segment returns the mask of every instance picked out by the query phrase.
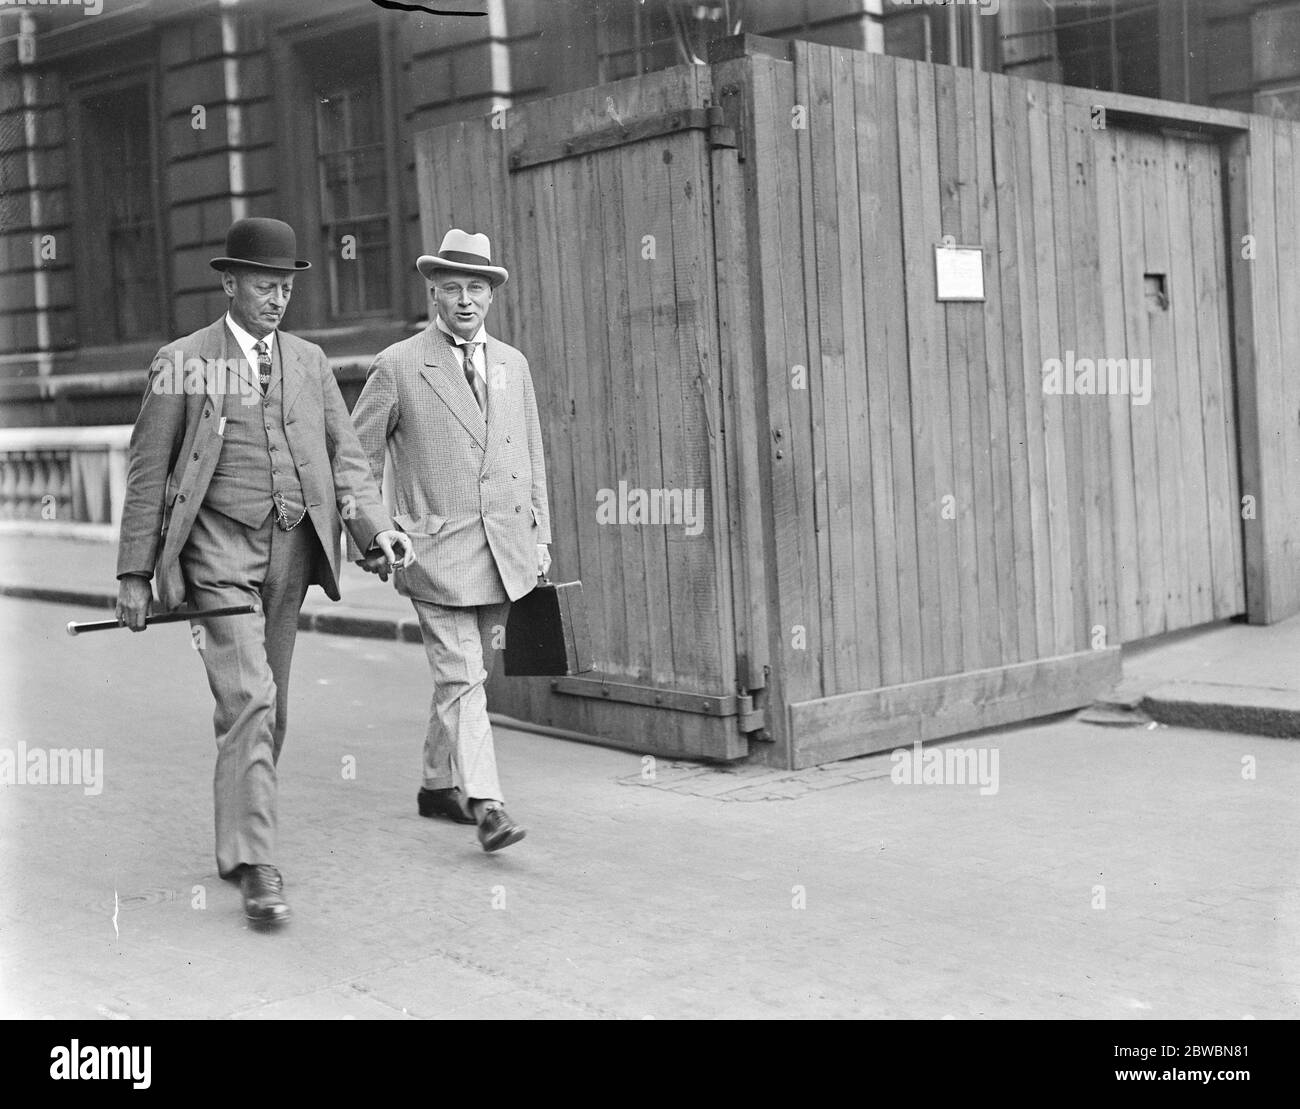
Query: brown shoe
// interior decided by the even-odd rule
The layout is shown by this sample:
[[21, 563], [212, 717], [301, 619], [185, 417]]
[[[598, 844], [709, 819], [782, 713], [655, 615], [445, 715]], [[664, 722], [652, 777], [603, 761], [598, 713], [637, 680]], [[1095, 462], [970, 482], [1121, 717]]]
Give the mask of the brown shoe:
[[246, 919], [259, 924], [272, 924], [282, 922], [290, 916], [290, 910], [282, 895], [283, 883], [280, 873], [275, 867], [264, 864], [248, 864], [243, 867], [240, 879]]
[[421, 788], [417, 796], [418, 814], [423, 817], [448, 819], [461, 824], [476, 824], [474, 817], [466, 811], [460, 789], [454, 787], [434, 790]]
[[479, 823], [477, 834], [484, 851], [493, 852], [516, 843], [525, 837], [526, 833], [524, 828], [514, 823], [502, 807], [498, 807], [485, 810]]

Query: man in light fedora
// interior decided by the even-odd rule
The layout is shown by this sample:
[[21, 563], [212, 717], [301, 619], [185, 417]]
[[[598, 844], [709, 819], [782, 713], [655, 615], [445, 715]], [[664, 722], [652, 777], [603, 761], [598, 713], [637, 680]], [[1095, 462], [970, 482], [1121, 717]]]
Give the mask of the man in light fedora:
[[223, 318], [159, 350], [132, 435], [118, 557], [118, 620], [137, 632], [152, 609], [151, 580], [164, 611], [188, 604], [193, 611], [254, 603], [257, 614], [190, 621], [214, 699], [217, 754], [214, 783], [216, 855], [220, 876], [240, 881], [246, 917], [257, 923], [278, 923], [289, 915], [276, 862], [277, 764], [287, 726], [289, 672], [301, 605], [312, 582], [338, 601], [340, 530], [345, 525], [352, 540], [387, 566], [410, 566], [413, 547], [387, 516], [326, 356], [319, 347], [279, 330], [297, 274], [311, 265], [298, 259], [293, 228], [274, 218], [239, 219], [228, 230], [225, 255], [212, 260], [230, 304]]
[[[549, 514], [540, 420], [527, 360], [518, 350], [489, 335], [483, 326], [496, 288], [509, 279], [506, 269], [493, 264], [487, 235], [449, 230], [436, 255], [421, 255], [415, 264], [430, 288], [432, 322], [422, 333], [385, 349], [376, 357], [352, 416], [377, 481], [382, 479], [386, 449], [391, 457], [395, 482], [396, 523], [412, 536], [419, 564], [396, 578], [397, 590], [412, 599], [435, 684], [423, 754], [423, 779], [417, 802], [419, 814], [475, 824], [482, 849], [493, 852], [523, 839], [525, 832], [505, 812], [483, 686], [495, 655], [493, 637], [503, 632], [509, 603], [529, 592], [549, 565]], [[382, 561], [351, 552], [367, 569], [384, 574]]]

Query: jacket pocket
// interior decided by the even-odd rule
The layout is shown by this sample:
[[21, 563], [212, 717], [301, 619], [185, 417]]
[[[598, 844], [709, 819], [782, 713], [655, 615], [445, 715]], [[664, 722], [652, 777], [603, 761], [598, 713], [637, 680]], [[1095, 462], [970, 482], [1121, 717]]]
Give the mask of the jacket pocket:
[[394, 522], [407, 533], [419, 535], [433, 535], [438, 533], [447, 522], [447, 518], [432, 513], [420, 514], [395, 513], [393, 517]]

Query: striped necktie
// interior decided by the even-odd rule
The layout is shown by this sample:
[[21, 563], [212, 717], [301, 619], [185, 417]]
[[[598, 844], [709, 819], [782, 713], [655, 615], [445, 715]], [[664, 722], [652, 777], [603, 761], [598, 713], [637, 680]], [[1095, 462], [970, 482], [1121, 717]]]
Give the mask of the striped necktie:
[[264, 394], [268, 391], [271, 381], [272, 357], [267, 344], [264, 340], [258, 340], [255, 344], [254, 349], [257, 355], [258, 365], [259, 384]]
[[486, 391], [482, 379], [475, 369], [473, 363], [473, 357], [478, 344], [473, 342], [466, 342], [461, 346], [464, 356], [464, 373], [481, 410], [486, 414], [487, 402]]

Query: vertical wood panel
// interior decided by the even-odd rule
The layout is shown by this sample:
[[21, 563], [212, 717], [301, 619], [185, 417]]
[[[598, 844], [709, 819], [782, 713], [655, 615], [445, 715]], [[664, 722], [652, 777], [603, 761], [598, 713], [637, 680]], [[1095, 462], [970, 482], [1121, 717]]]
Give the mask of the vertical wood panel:
[[1190, 149], [1200, 144], [1171, 136], [1164, 139], [1164, 173], [1170, 249], [1170, 291], [1178, 386], [1178, 406], [1175, 412], [1181, 443], [1181, 501], [1179, 506], [1185, 561], [1186, 626], [1203, 623], [1213, 618], [1210, 542], [1211, 527], [1206, 510], [1205, 450], [1201, 398], [1201, 378], [1209, 371], [1207, 353], [1201, 349], [1198, 336], [1193, 255], [1193, 223], [1188, 201], [1188, 177], [1190, 170]]
[[943, 337], [934, 325], [931, 245], [936, 239], [927, 226], [922, 199], [927, 185], [921, 158], [920, 96], [917, 87], [923, 66], [899, 59], [895, 63], [899, 134], [899, 169], [908, 349], [908, 381], [911, 395], [910, 418], [912, 441], [915, 522], [918, 554], [918, 599], [921, 622], [922, 674], [928, 677], [945, 672], [946, 659], [942, 638], [942, 600], [940, 592], [936, 474], [932, 441], [936, 422], [932, 384], [940, 363]]
[[[939, 514], [941, 539], [950, 541], [954, 551], [953, 593], [944, 592], [945, 621], [959, 622], [961, 669], [979, 669], [981, 620], [975, 529], [976, 504], [973, 485], [972, 432], [969, 385], [972, 368], [967, 327], [970, 316], [978, 311], [972, 304], [950, 303], [941, 306], [947, 329], [946, 397], [951, 425], [949, 478], [940, 491], [941, 498], [951, 498], [946, 506], [941, 499]], [[959, 243], [970, 238], [963, 221], [963, 194], [975, 184], [969, 165], [963, 165], [962, 131], [970, 129], [969, 81], [962, 81], [968, 92], [964, 106], [958, 96], [959, 71], [950, 67], [934, 68], [939, 186], [940, 234], [949, 234]]]
[[[1069, 529], [1064, 539], [1068, 551], [1066, 563], [1069, 591], [1064, 596], [1057, 582], [1058, 640], [1066, 651], [1082, 650], [1088, 643], [1086, 631], [1089, 568], [1086, 560], [1084, 428], [1096, 398], [1077, 394], [1061, 398], [1059, 435], [1063, 460], [1064, 517]], [[1064, 356], [1073, 351], [1076, 359], [1089, 357], [1093, 354], [1081, 337], [1075, 302], [1075, 290], [1081, 276], [1078, 271], [1082, 259], [1074, 249], [1072, 176], [1080, 171], [1069, 161], [1070, 137], [1065, 105], [1067, 89], [1051, 84], [1048, 101], [1053, 208], [1054, 263], [1057, 276], [1056, 300], [1060, 342]]]
[[873, 454], [870, 440], [863, 271], [859, 202], [861, 197], [855, 117], [856, 95], [856, 69], [853, 52], [835, 51], [830, 56], [833, 72], [835, 176], [834, 223], [838, 232], [839, 293], [843, 326], [843, 376], [847, 485], [851, 512], [848, 522], [851, 557], [848, 590], [852, 606], [851, 624], [855, 629], [856, 666], [849, 676], [851, 689], [873, 688], [880, 683], [880, 653], [878, 640], [877, 571], [875, 555]]
[[1017, 220], [1019, 231], [1017, 260], [1023, 335], [1022, 364], [1030, 530], [1034, 584], [1032, 596], [1036, 622], [1037, 650], [1041, 653], [1057, 654], [1054, 623], [1052, 563], [1048, 517], [1049, 513], [1044, 429], [1043, 360], [1056, 355], [1051, 345], [1044, 350], [1042, 336], [1041, 314], [1050, 311], [1050, 292], [1045, 299], [1040, 293], [1038, 266], [1040, 229], [1035, 206], [1047, 203], [1042, 182], [1035, 182], [1034, 164], [1046, 162], [1045, 141], [1031, 141], [1036, 129], [1045, 140], [1045, 123], [1038, 105], [1044, 86], [1036, 82], [1017, 86], [1011, 125], [1015, 139]]
[[803, 133], [806, 164], [801, 166], [801, 180], [811, 187], [804, 193], [805, 233], [811, 227], [811, 238], [805, 238], [805, 266], [810, 321], [816, 321], [810, 340], [808, 389], [814, 424], [814, 465], [821, 493], [816, 500], [823, 625], [824, 692], [827, 696], [857, 688], [859, 630], [856, 621], [853, 545], [852, 487], [856, 477], [850, 466], [846, 391], [845, 326], [839, 235], [843, 215], [836, 172], [838, 136], [834, 108], [831, 48], [801, 43], [802, 60], [808, 79], [809, 128]]
[[[1104, 630], [1104, 643], [1118, 643], [1110, 588], [1115, 576], [1113, 528], [1108, 503], [1111, 481], [1111, 455], [1107, 398], [1095, 395], [1080, 398], [1079, 410], [1082, 456], [1079, 461], [1079, 492], [1083, 499], [1082, 530], [1074, 535], [1076, 553], [1083, 557], [1078, 600], [1083, 601], [1083, 637], [1076, 645], [1081, 649], [1094, 645], [1092, 629], [1099, 626]], [[1069, 181], [1070, 249], [1073, 262], [1076, 348], [1078, 355], [1096, 360], [1109, 355], [1102, 319], [1102, 284], [1099, 252], [1098, 163], [1106, 158], [1106, 144], [1099, 145], [1101, 132], [1093, 132], [1087, 100], [1067, 95], [1065, 114]]]
[[[982, 316], [982, 360], [987, 384], [984, 411], [989, 443], [983, 509], [991, 535], [992, 551], [985, 550], [981, 568], [981, 584], [993, 588], [992, 601], [996, 609], [998, 662], [1021, 659], [1018, 616], [1021, 606], [1017, 587], [1011, 493], [1011, 456], [1008, 425], [1007, 366], [1003, 348], [1003, 229], [1000, 222], [1002, 194], [995, 173], [996, 88], [987, 73], [975, 73], [973, 95], [976, 143], [976, 183], [978, 203], [979, 240], [986, 248], [986, 296]], [[986, 578], [985, 567], [992, 558]]]
[[[1042, 85], [1038, 87], [1030, 113], [1031, 172], [1034, 200], [1035, 263], [1039, 306], [1038, 320], [1041, 358], [1067, 358], [1068, 347], [1062, 338], [1069, 332], [1062, 326], [1060, 294], [1064, 276], [1057, 267], [1057, 241], [1060, 208], [1064, 201], [1058, 183], [1063, 177], [1063, 160], [1058, 139], [1060, 86]], [[1047, 502], [1047, 548], [1051, 571], [1050, 599], [1053, 641], [1056, 655], [1069, 653], [1073, 637], [1073, 581], [1072, 577], [1069, 476], [1065, 438], [1065, 398], [1060, 395], [1047, 395], [1039, 383]]]
[[902, 204], [900, 193], [896, 66], [892, 59], [876, 55], [858, 55], [855, 62], [859, 83], [857, 127], [867, 343], [874, 506], [873, 530], [876, 546], [882, 684], [889, 685], [918, 679], [923, 673], [912, 456], [906, 308], [901, 236]]
[[1205, 503], [1210, 579], [1210, 619], [1218, 619], [1239, 611], [1236, 605], [1240, 596], [1240, 517], [1230, 479], [1238, 467], [1235, 451], [1229, 452], [1228, 443], [1232, 428], [1226, 423], [1225, 390], [1232, 391], [1231, 363], [1226, 358], [1226, 336], [1220, 332], [1227, 299], [1221, 295], [1224, 229], [1222, 214], [1218, 150], [1206, 143], [1190, 145], [1187, 181], [1191, 240], [1194, 305], [1200, 363], [1199, 425], [1203, 428], [1203, 453], [1205, 468]]
[[[1127, 406], [1132, 446], [1138, 559], [1140, 628], [1137, 637], [1154, 635], [1164, 628], [1165, 575], [1161, 533], [1159, 470], [1156, 449], [1155, 399], [1149, 405]], [[1117, 132], [1120, 227], [1126, 353], [1130, 359], [1152, 357], [1152, 398], [1163, 388], [1151, 346], [1143, 280], [1146, 265], [1143, 192], [1145, 183], [1142, 163], [1143, 153], [1138, 136], [1123, 131]]]
[[[1134, 478], [1130, 399], [1127, 395], [1107, 395], [1105, 417], [1110, 446], [1107, 455], [1110, 477], [1109, 487], [1103, 487], [1102, 496], [1109, 495], [1109, 522], [1112, 530], [1115, 610], [1105, 626], [1106, 643], [1113, 644], [1140, 638], [1143, 633], [1140, 587], [1137, 508]], [[1094, 165], [1097, 183], [1097, 225], [1103, 341], [1100, 355], [1107, 359], [1127, 358], [1123, 232], [1124, 223], [1121, 210], [1120, 149], [1114, 128], [1097, 132]]]
[[[1021, 223], [1021, 187], [1020, 152], [1015, 129], [1023, 117], [1020, 87], [999, 76], [990, 77], [998, 226], [999, 280], [1003, 311], [999, 325], [1007, 416], [1008, 476], [1006, 516], [1011, 526], [1017, 622], [1017, 662], [1038, 657], [1039, 648], [1028, 442], [1026, 376], [1028, 354], [1025, 341], [1028, 308], [1023, 303], [1021, 260], [1026, 256]], [[1048, 651], [1050, 640], [1042, 640], [1043, 651]]]
[[800, 264], [805, 327], [802, 332], [803, 350], [796, 363], [807, 366], [806, 388], [791, 387], [792, 409], [801, 411], [800, 427], [811, 458], [809, 493], [810, 514], [801, 513], [801, 524], [812, 530], [808, 540], [813, 553], [814, 589], [810, 602], [818, 607], [820, 640], [809, 639], [809, 647], [818, 653], [820, 688], [824, 696], [838, 681], [835, 660], [836, 616], [831, 599], [831, 545], [825, 410], [826, 400], [817, 297], [816, 212], [813, 179], [813, 130], [819, 117], [828, 113], [827, 103], [819, 102], [810, 54], [825, 49], [803, 41], [795, 42], [795, 97], [806, 112], [805, 126], [793, 128], [797, 158], [798, 205], [792, 211], [798, 218], [798, 250], [788, 257]]
[[797, 104], [792, 66], [772, 63], [757, 69], [754, 88], [755, 101], [754, 150], [770, 153], [754, 157], [756, 215], [769, 249], [760, 271], [764, 314], [768, 408], [771, 420], [772, 530], [779, 617], [775, 638], [786, 681], [785, 694], [791, 702], [819, 695], [821, 684], [821, 616], [817, 588], [817, 557], [814, 542], [812, 467], [807, 390], [791, 390], [791, 368], [797, 364], [808, 365], [804, 315], [798, 155], [792, 113]]
[[976, 625], [964, 640], [967, 656], [981, 669], [1002, 663], [1001, 616], [998, 606], [998, 569], [996, 563], [994, 533], [998, 523], [992, 509], [992, 458], [994, 447], [989, 420], [989, 371], [986, 363], [985, 304], [996, 294], [990, 272], [993, 268], [987, 246], [997, 241], [995, 233], [987, 243], [983, 237], [982, 216], [992, 197], [984, 193], [987, 183], [979, 171], [986, 136], [981, 137], [978, 116], [987, 113], [987, 85], [977, 86], [975, 73], [964, 68], [956, 70], [956, 97], [958, 154], [961, 240], [982, 245], [986, 302], [960, 305], [964, 320], [967, 361], [963, 369], [964, 400], [969, 417], [968, 478], [965, 484], [970, 498], [966, 508], [969, 529], [967, 542], [971, 557]]
[[[1147, 406], [1153, 413], [1162, 559], [1164, 570], [1163, 614], [1156, 630], [1163, 631], [1186, 625], [1188, 609], [1186, 591], [1187, 562], [1186, 543], [1180, 509], [1183, 494], [1181, 438], [1178, 423], [1180, 380], [1176, 329], [1172, 301], [1166, 309], [1153, 308], [1148, 297], [1143, 301], [1149, 332], [1152, 363], [1152, 402]], [[1134, 138], [1140, 160], [1140, 176], [1142, 184], [1145, 268], [1166, 277], [1166, 295], [1175, 278], [1171, 262], [1165, 197], [1166, 185], [1162, 164], [1165, 151], [1160, 139], [1140, 134]]]
[[1274, 569], [1280, 575], [1284, 593], [1292, 605], [1300, 602], [1300, 510], [1300, 481], [1296, 478], [1300, 460], [1300, 388], [1294, 368], [1300, 349], [1300, 242], [1300, 222], [1297, 218], [1295, 126], [1290, 120], [1273, 120], [1273, 162], [1275, 181], [1275, 202], [1278, 296], [1277, 318], [1280, 324], [1280, 342], [1285, 361], [1281, 376], [1284, 392], [1278, 407], [1286, 416], [1280, 420], [1281, 450], [1287, 466], [1277, 494], [1283, 498], [1281, 520], [1285, 521], [1281, 543], [1282, 561]]

